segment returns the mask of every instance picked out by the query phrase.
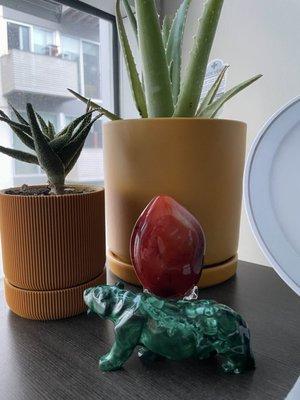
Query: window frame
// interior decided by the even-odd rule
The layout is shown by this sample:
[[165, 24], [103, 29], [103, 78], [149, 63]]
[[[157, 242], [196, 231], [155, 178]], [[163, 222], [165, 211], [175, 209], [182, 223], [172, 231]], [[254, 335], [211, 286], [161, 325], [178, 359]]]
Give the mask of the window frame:
[[[53, 40], [53, 44], [57, 45], [56, 40], [56, 31], [45, 28], [42, 27], [38, 25], [25, 23], [9, 18], [10, 19], [4, 18], [6, 33], [8, 36], [8, 24], [10, 23], [12, 24], [29, 28], [29, 52], [35, 54], [43, 55], [44, 54], [37, 53], [35, 52], [34, 47], [34, 29], [38, 29], [46, 31], [52, 33]], [[9, 52], [8, 43], [8, 39], [7, 42], [7, 49]], [[23, 51], [25, 50], [19, 49], [16, 50]]]
[[[32, 52], [33, 48], [33, 26], [29, 24], [17, 21], [11, 19], [7, 19], [5, 18], [4, 20], [7, 38], [7, 42], [6, 45], [7, 51], [10, 51], [12, 49], [9, 49], [8, 44], [8, 25], [11, 24], [12, 24], [29, 28], [29, 51]], [[25, 50], [18, 49], [16, 50], [23, 51]]]
[[117, 28], [115, 16], [102, 10], [95, 7], [87, 4], [79, 0], [55, 0], [56, 2], [73, 8], [86, 13], [96, 16], [112, 23], [112, 46], [113, 68], [113, 84], [114, 106], [114, 111], [118, 116], [120, 113], [120, 66], [119, 45]]

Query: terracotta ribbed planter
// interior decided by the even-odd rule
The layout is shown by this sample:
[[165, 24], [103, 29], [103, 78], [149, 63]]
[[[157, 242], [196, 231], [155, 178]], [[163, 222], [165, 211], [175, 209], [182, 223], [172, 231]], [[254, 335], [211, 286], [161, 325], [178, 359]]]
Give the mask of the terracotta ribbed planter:
[[90, 192], [79, 194], [68, 194], [56, 196], [29, 196], [5, 194], [5, 190], [0, 193], [0, 222], [3, 262], [5, 278], [5, 292], [8, 305], [15, 313], [24, 317], [36, 319], [54, 319], [66, 317], [82, 312], [85, 308], [82, 298], [82, 293], [85, 288], [105, 281], [105, 249], [104, 190], [100, 188], [93, 188]]
[[107, 229], [108, 264], [113, 273], [126, 281], [135, 284], [139, 283], [130, 261], [129, 246], [130, 237], [134, 224], [142, 210], [153, 197], [162, 194], [170, 195], [189, 210], [200, 221], [206, 235], [207, 245], [205, 260], [205, 268], [199, 283], [201, 287], [210, 286], [224, 281], [233, 276], [236, 270], [242, 193], [242, 180], [245, 154], [246, 134], [246, 124], [238, 121], [193, 119], [179, 118], [181, 119], [149, 119], [114, 121], [104, 125], [104, 163], [106, 188], [106, 207]]

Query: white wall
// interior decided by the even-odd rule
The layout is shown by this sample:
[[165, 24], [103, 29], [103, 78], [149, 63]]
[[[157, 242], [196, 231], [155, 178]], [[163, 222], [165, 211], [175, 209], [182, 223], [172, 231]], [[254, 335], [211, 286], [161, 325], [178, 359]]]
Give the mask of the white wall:
[[[225, 107], [223, 117], [243, 120], [248, 123], [248, 148], [264, 122], [280, 107], [294, 97], [300, 94], [300, 29], [299, 24], [300, 0], [225, 0], [221, 18], [214, 47], [212, 53], [212, 58], [221, 58], [231, 65], [229, 74], [228, 85], [233, 85], [257, 73], [263, 73], [264, 77], [250, 88], [229, 102]], [[243, 211], [239, 252], [240, 259], [263, 264], [268, 264], [257, 245]], [[201, 13], [203, 1], [193, 0], [188, 20], [184, 52], [184, 59], [187, 59], [188, 53], [197, 24], [197, 19]], [[169, 10], [174, 0], [165, 0]]]

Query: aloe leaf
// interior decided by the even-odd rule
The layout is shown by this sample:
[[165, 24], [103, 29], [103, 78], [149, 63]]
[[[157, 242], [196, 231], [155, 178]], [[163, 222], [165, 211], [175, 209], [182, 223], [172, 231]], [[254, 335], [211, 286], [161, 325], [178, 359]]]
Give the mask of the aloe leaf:
[[0, 116], [4, 119], [10, 120], [10, 119], [6, 113], [4, 113], [1, 109], [0, 111]]
[[263, 75], [259, 74], [237, 85], [233, 88], [229, 90], [225, 93], [217, 100], [212, 103], [208, 106], [198, 115], [196, 116], [203, 118], [214, 118], [217, 113], [224, 104], [230, 99], [244, 89], [259, 79], [259, 78]]
[[21, 161], [34, 164], [39, 164], [38, 160], [36, 156], [32, 154], [18, 150], [8, 148], [1, 146], [0, 147], [0, 152], [6, 155], [14, 158], [20, 161]]
[[50, 143], [51, 148], [56, 152], [61, 148], [65, 146], [68, 143], [72, 136], [72, 131], [70, 130], [66, 130], [64, 134], [59, 136], [56, 136]]
[[188, 66], [186, 75], [181, 88], [177, 104], [175, 110], [174, 116], [179, 117], [194, 117], [199, 103], [203, 85], [208, 61], [220, 16], [224, 0], [206, 0], [203, 13], [202, 19], [200, 22], [191, 54], [191, 58]]
[[58, 152], [58, 154], [63, 163], [67, 172], [68, 166], [79, 149], [84, 143], [91, 129], [91, 128], [96, 120], [102, 116], [100, 115], [96, 117], [83, 129], [63, 148]]
[[24, 119], [26, 118], [23, 118], [21, 114], [10, 104], [10, 106], [14, 113], [20, 123], [25, 125], [29, 126], [28, 122]]
[[[98, 115], [89, 121], [86, 125], [82, 125], [82, 128], [78, 128], [75, 132], [70, 143], [79, 140], [84, 137], [84, 141], [85, 140], [88, 133], [90, 132], [91, 128], [96, 121], [103, 116], [100, 114], [98, 114]], [[87, 135], [86, 133], [87, 130]]]
[[[7, 117], [1, 116], [0, 119], [0, 121], [2, 121], [6, 123], [12, 128], [12, 127], [17, 128], [21, 130], [30, 136], [31, 136], [31, 130], [29, 126], [22, 124], [16, 122], [11, 120]], [[5, 113], [1, 113], [2, 116]]]
[[167, 60], [169, 67], [172, 61], [173, 63], [172, 71], [170, 77], [172, 85], [172, 89], [173, 101], [175, 105], [177, 103], [178, 97], [180, 91], [181, 79], [181, 73], [182, 51], [182, 46], [184, 31], [188, 10], [192, 0], [185, 0], [178, 9], [172, 24], [170, 31], [166, 49]]
[[135, 103], [141, 117], [146, 118], [148, 117], [146, 102], [144, 92], [142, 86], [131, 49], [129, 43], [124, 26], [121, 14], [120, 7], [120, 0], [117, 0], [116, 5], [116, 18], [119, 37], [123, 52], [126, 66], [129, 77], [132, 92]]
[[[72, 138], [73, 139], [88, 125], [91, 123], [92, 119], [92, 114], [94, 111], [93, 109], [91, 113], [87, 113], [85, 118], [82, 121], [79, 126], [75, 129], [73, 133]], [[102, 114], [98, 114], [98, 115], [99, 116], [95, 117], [95, 122], [98, 118], [102, 117]]]
[[28, 147], [33, 150], [35, 150], [34, 142], [31, 136], [30, 136], [21, 130], [21, 129], [11, 126], [11, 128], [12, 130], [21, 141], [23, 143]]
[[59, 137], [64, 135], [67, 131], [68, 130], [68, 126], [65, 126], [63, 129], [56, 134], [54, 139], [51, 140], [51, 142], [55, 139]]
[[[75, 152], [73, 156], [65, 168], [66, 172], [66, 174], [67, 176], [74, 167], [79, 157], [84, 146], [85, 140], [82, 143]], [[78, 130], [81, 130], [81, 126], [83, 129], [84, 125], [88, 125], [91, 122], [92, 118], [92, 114], [88, 113], [89, 109], [89, 105], [87, 108], [87, 114], [86, 119], [83, 120]], [[100, 114], [96, 119], [100, 118], [101, 116]]]
[[42, 118], [40, 114], [38, 114], [35, 110], [35, 113], [41, 127], [43, 133], [46, 138], [50, 139], [48, 131], [48, 127], [46, 123], [43, 118]]
[[[1, 114], [0, 121], [7, 123], [10, 127], [11, 129], [24, 144], [33, 150], [34, 150], [34, 143], [30, 135], [24, 131], [22, 127], [26, 126], [26, 125], [17, 123], [13, 121], [2, 111], [0, 111], [0, 116]], [[29, 132], [30, 130], [29, 126], [26, 127], [29, 128]], [[27, 130], [28, 133], [28, 129], [25, 130]], [[27, 123], [25, 120], [24, 121]]]
[[88, 103], [86, 105], [86, 112], [87, 114], [90, 110], [91, 112], [91, 108], [90, 104], [91, 100], [89, 99]]
[[148, 112], [149, 117], [169, 117], [173, 115], [174, 109], [171, 89], [171, 85], [165, 51], [162, 38], [160, 26], [154, 0], [150, 0], [144, 1], [136, 0], [135, 2], [138, 30], [139, 45], [143, 67], [146, 99]]
[[[76, 163], [79, 157], [84, 146], [85, 141], [86, 137], [85, 137], [80, 146], [79, 144], [79, 146], [65, 168], [66, 170], [66, 176], [72, 170]], [[98, 115], [95, 120], [101, 117], [101, 115]], [[90, 120], [88, 123], [88, 125], [91, 121], [91, 116], [90, 118], [89, 116]]]
[[131, 25], [134, 32], [137, 40], [138, 40], [137, 23], [135, 16], [130, 5], [128, 0], [123, 0], [124, 8], [125, 6], [126, 13]]
[[167, 47], [167, 43], [169, 38], [170, 31], [172, 23], [171, 17], [168, 15], [167, 14], [164, 18], [162, 28], [162, 35], [163, 43], [165, 48]]
[[[92, 116], [92, 115], [95, 111], [96, 110], [91, 110], [86, 112], [86, 114], [82, 115], [79, 117], [73, 120], [65, 129], [64, 135], [60, 134], [57, 136], [57, 140], [59, 136], [65, 136], [70, 138], [75, 134], [77, 130], [81, 130], [84, 126], [91, 122]], [[89, 110], [89, 107], [87, 107], [87, 110]], [[53, 141], [53, 143], [56, 139], [56, 137]]]
[[[65, 146], [70, 141], [75, 130], [77, 127], [80, 131], [86, 124], [90, 122], [90, 119], [94, 110], [92, 110], [87, 113], [83, 115], [82, 115], [71, 122], [62, 132], [55, 136], [55, 138], [51, 140], [50, 144], [53, 150], [57, 151]], [[79, 126], [78, 128], [78, 125], [82, 123], [83, 124]]]
[[59, 188], [64, 185], [65, 172], [63, 164], [61, 160], [52, 149], [46, 138], [41, 130], [35, 113], [31, 104], [27, 104], [27, 111], [29, 122], [31, 129], [37, 155], [38, 160], [40, 165], [43, 169], [47, 175], [50, 183]]
[[66, 176], [71, 172], [71, 171], [74, 167], [76, 163], [77, 162], [80, 155], [84, 146], [84, 143], [82, 143], [77, 150], [71, 159], [66, 167], [65, 166]]
[[50, 140], [54, 139], [55, 135], [55, 128], [53, 124], [53, 122], [52, 124], [49, 120], [48, 122], [48, 137]]
[[196, 114], [199, 115], [201, 114], [202, 110], [204, 110], [207, 106], [211, 104], [217, 94], [226, 72], [229, 67], [229, 65], [225, 65], [223, 69], [221, 71], [219, 75], [210, 89], [201, 103], [198, 109]]
[[86, 104], [88, 104], [90, 101], [90, 107], [93, 109], [98, 111], [106, 117], [111, 120], [120, 120], [121, 118], [115, 114], [113, 113], [112, 113], [96, 103], [87, 98], [83, 96], [71, 89], [69, 89], [67, 90], [80, 100]]
[[51, 140], [51, 145], [53, 142], [54, 144], [56, 140], [62, 136], [66, 135], [66, 134], [69, 130], [69, 133], [73, 134], [73, 132], [79, 123], [85, 118], [86, 118], [86, 115], [83, 115], [75, 119], [69, 124], [66, 126], [59, 132], [55, 135], [54, 139]]

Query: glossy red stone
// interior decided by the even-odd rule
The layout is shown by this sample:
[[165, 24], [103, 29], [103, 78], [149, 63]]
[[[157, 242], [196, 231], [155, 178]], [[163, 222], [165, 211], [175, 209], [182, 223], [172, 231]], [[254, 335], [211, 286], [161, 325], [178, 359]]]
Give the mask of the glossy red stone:
[[162, 297], [182, 297], [198, 283], [201, 273], [205, 248], [205, 238], [200, 224], [192, 214], [172, 198], [167, 196], [158, 196], [151, 201], [140, 216], [134, 228], [131, 239], [131, 257], [136, 273], [144, 288], [156, 295]]

